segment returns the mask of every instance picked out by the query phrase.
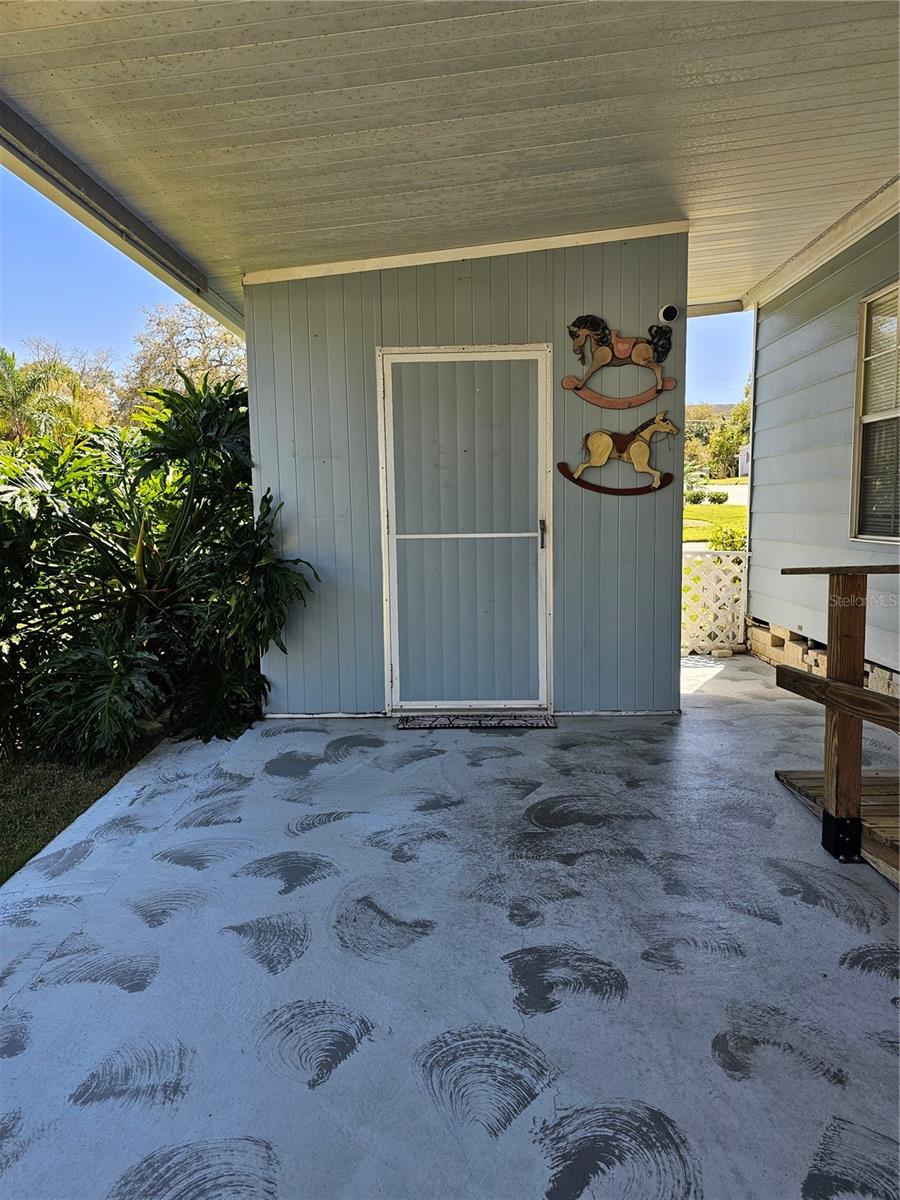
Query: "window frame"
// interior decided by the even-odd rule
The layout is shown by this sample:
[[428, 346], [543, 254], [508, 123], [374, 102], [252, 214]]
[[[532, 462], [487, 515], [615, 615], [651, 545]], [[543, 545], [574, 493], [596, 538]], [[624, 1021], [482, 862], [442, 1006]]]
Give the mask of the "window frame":
[[[889, 284], [863, 297], [858, 306], [857, 361], [856, 366], [852, 453], [849, 541], [893, 545], [900, 543], [900, 536], [866, 534], [859, 532], [859, 516], [861, 481], [860, 477], [862, 444], [862, 431], [864, 424], [900, 417], [900, 395], [896, 407], [886, 412], [864, 416], [863, 411], [866, 342], [869, 305], [893, 291], [900, 289], [900, 280], [895, 280]], [[900, 292], [898, 292], [898, 305], [900, 305]]]

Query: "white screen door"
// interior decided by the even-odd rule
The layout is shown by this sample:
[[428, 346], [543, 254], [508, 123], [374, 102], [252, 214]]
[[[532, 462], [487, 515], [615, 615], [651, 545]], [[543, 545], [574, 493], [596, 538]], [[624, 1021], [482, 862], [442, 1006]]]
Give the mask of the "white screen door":
[[548, 413], [549, 346], [518, 347], [450, 348], [381, 351], [383, 545], [385, 550], [386, 682], [390, 709], [548, 708], [548, 560], [549, 556]]

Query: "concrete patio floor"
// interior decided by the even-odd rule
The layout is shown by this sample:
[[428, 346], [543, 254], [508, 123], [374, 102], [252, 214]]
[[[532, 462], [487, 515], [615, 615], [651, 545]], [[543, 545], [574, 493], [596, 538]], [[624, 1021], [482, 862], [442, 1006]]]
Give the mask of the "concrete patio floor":
[[[773, 671], [753, 659], [687, 662], [683, 717], [560, 718], [558, 730], [397, 732], [393, 719], [263, 722], [234, 743], [162, 745], [0, 890], [3, 954], [0, 960], [0, 1187], [15, 1200], [503, 1200], [628, 1197], [634, 1200], [771, 1200], [896, 1196], [897, 959], [895, 890], [869, 866], [842, 867], [819, 849], [816, 822], [773, 778], [774, 768], [820, 766], [822, 710], [775, 690]], [[869, 765], [895, 762], [893, 742], [866, 727]]]

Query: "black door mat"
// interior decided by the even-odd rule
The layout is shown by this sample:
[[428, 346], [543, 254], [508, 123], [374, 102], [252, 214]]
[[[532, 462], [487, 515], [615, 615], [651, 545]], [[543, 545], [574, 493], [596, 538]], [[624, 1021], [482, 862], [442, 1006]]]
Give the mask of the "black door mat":
[[557, 728], [556, 721], [551, 715], [538, 713], [503, 713], [491, 714], [461, 713], [459, 714], [411, 715], [401, 716], [398, 720], [396, 728], [417, 730], [428, 729], [492, 729], [531, 728]]

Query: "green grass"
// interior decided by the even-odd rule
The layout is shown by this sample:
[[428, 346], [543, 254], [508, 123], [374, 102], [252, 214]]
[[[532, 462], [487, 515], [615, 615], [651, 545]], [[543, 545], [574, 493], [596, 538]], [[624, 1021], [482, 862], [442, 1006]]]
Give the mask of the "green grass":
[[743, 532], [747, 530], [748, 510], [747, 506], [726, 504], [718, 505], [705, 503], [699, 504], [685, 505], [684, 512], [683, 542], [706, 542], [713, 530], [725, 528]]
[[0, 843], [0, 882], [4, 881], [39, 851], [96, 800], [112, 787], [132, 764], [121, 766], [103, 766], [84, 769], [56, 763], [42, 764], [17, 762], [0, 762], [0, 809], [3, 813], [3, 831]]
[[745, 476], [743, 477], [730, 477], [719, 479], [709, 479], [707, 482], [711, 489], [714, 489], [716, 485], [725, 485], [748, 484], [749, 478]]

